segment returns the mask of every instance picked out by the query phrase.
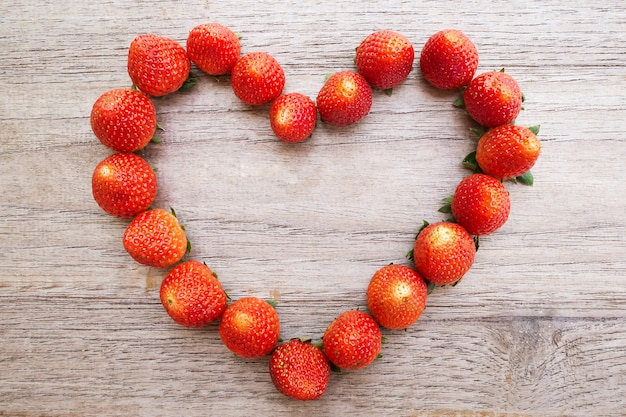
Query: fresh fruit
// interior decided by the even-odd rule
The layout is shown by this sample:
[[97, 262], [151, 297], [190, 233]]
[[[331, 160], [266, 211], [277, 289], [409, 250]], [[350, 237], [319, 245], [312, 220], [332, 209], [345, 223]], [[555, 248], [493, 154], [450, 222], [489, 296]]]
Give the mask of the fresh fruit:
[[492, 233], [503, 225], [508, 218], [511, 208], [509, 193], [500, 181], [490, 176], [483, 174], [472, 174], [461, 181], [458, 185], [452, 198], [451, 207], [452, 213], [458, 224], [462, 226], [472, 235], [484, 235]]
[[300, 93], [289, 93], [279, 97], [272, 103], [269, 114], [271, 127], [275, 135], [280, 139], [286, 142], [301, 142], [308, 138], [312, 133], [316, 125], [317, 115], [317, 110], [313, 101], [308, 97]]
[[142, 149], [148, 144], [155, 134], [157, 127], [156, 112], [155, 107], [150, 98], [141, 92], [131, 89], [114, 89], [103, 94], [97, 99], [92, 108], [90, 119], [91, 127], [96, 137], [106, 146], [118, 152], [132, 152]]
[[147, 162], [141, 157], [131, 153], [119, 153], [109, 156], [97, 164], [92, 176], [92, 192], [95, 202], [106, 212], [117, 217], [133, 217], [149, 208], [157, 195], [157, 179], [153, 170]]
[[232, 69], [231, 80], [232, 87], [235, 94], [240, 100], [249, 105], [262, 105], [271, 102], [280, 96], [285, 84], [285, 75], [283, 69], [275, 58], [266, 52], [252, 52], [240, 58]]
[[467, 272], [473, 264], [476, 250], [476, 245], [471, 235], [459, 224], [448, 222], [440, 222], [426, 225], [418, 235], [414, 247], [413, 256], [416, 268], [420, 275], [429, 282], [436, 285], [444, 285], [451, 284], [461, 279]]
[[511, 179], [522, 175], [532, 168], [540, 155], [541, 147], [539, 139], [529, 128], [515, 125], [503, 125], [489, 130], [480, 137], [476, 152], [476, 161], [483, 172], [500, 180]]
[[218, 23], [206, 23], [194, 27], [189, 33], [186, 44], [188, 58], [200, 69], [210, 75], [222, 75], [230, 72], [239, 58], [241, 49], [239, 39], [236, 34], [227, 27]]
[[184, 49], [178, 42], [166, 37], [150, 34], [138, 35], [131, 43], [128, 53], [128, 63], [127, 67], [129, 75], [133, 83], [138, 89], [151, 96], [163, 96], [175, 92], [181, 88], [189, 76], [191, 64]]
[[202, 327], [220, 318], [227, 305], [227, 298], [219, 281], [207, 265], [195, 260], [190, 260], [174, 267], [167, 275], [160, 285], [160, 299], [169, 316], [178, 324], [191, 328]]
[[511, 123], [515, 121], [521, 110], [522, 104], [522, 92], [517, 82], [514, 78], [502, 71], [491, 71], [482, 74], [473, 79], [464, 91], [463, 98], [465, 109], [472, 118], [481, 125], [487, 127], [495, 127]]
[[328, 360], [322, 350], [309, 342], [298, 339], [293, 339], [278, 346], [271, 355], [269, 363], [269, 371], [271, 379], [278, 391], [290, 397], [300, 400], [314, 400], [322, 396], [326, 390], [329, 381], [331, 369]]
[[267, 355], [274, 349], [279, 339], [280, 329], [279, 317], [274, 308], [267, 302], [257, 297], [244, 297], [229, 305], [222, 316], [219, 328], [219, 334], [222, 341], [227, 348], [237, 355], [248, 358], [255, 358]]
[[422, 49], [419, 62], [422, 74], [427, 81], [434, 86], [441, 89], [457, 89], [469, 84], [477, 70], [479, 59], [477, 48], [471, 40], [462, 32], [458, 30], [446, 29], [436, 33], [429, 38]]
[[187, 251], [188, 243], [185, 232], [174, 214], [161, 209], [152, 209], [139, 214], [134, 218], [127, 228], [123, 236], [123, 246], [134, 260], [143, 265], [164, 268], [170, 267], [180, 260]]
[[330, 76], [320, 90], [317, 97], [316, 104], [322, 120], [331, 125], [338, 126], [347, 126], [356, 123], [368, 114], [372, 105], [372, 91], [370, 86], [365, 79], [358, 73], [351, 71], [341, 71]]
[[414, 53], [414, 48], [410, 41], [402, 34], [388, 30], [381, 30], [368, 35], [357, 48], [355, 62], [358, 72], [370, 83], [372, 87], [383, 90], [391, 89], [405, 80], [413, 67]]
[[382, 341], [382, 333], [377, 323], [369, 314], [356, 310], [350, 310], [341, 314], [328, 326], [323, 337], [323, 348], [329, 360], [338, 367], [344, 369], [360, 369], [372, 363], [380, 353]]
[[422, 278], [415, 270], [403, 265], [392, 264], [380, 268], [373, 276], [367, 289], [367, 300], [368, 308], [373, 317], [381, 326], [391, 329], [406, 329], [417, 320], [425, 308], [428, 289], [426, 284]]

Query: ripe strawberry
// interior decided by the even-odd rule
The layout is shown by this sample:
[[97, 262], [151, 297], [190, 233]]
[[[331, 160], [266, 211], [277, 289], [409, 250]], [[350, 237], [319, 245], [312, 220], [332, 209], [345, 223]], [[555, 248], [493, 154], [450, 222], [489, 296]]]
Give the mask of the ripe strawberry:
[[103, 94], [97, 99], [92, 108], [90, 119], [92, 129], [96, 137], [106, 146], [118, 152], [133, 152], [144, 148], [154, 136], [157, 128], [156, 111], [154, 105], [148, 96], [138, 91], [130, 89], [114, 89]]
[[479, 58], [477, 49], [471, 40], [462, 32], [458, 30], [447, 29], [438, 32], [431, 36], [424, 45], [420, 57], [420, 67], [422, 74], [427, 81], [434, 86], [441, 89], [457, 89], [469, 84], [477, 70]]
[[171, 267], [182, 258], [187, 250], [188, 244], [185, 233], [174, 214], [161, 209], [153, 209], [144, 212], [135, 217], [126, 230], [123, 237], [123, 245], [129, 255], [139, 263], [148, 266], [163, 268]]
[[329, 362], [322, 350], [309, 342], [298, 339], [293, 339], [278, 346], [272, 354], [269, 363], [269, 372], [273, 383], [279, 392], [298, 400], [315, 400], [323, 395], [328, 385], [331, 370]]
[[273, 350], [279, 340], [280, 328], [279, 318], [275, 310], [267, 301], [254, 297], [245, 297], [236, 301], [227, 307], [222, 317], [219, 329], [220, 338], [227, 348], [237, 355], [248, 358], [255, 358], [267, 355]]
[[356, 123], [368, 114], [372, 105], [372, 92], [371, 88], [365, 79], [359, 74], [352, 71], [341, 71], [330, 76], [320, 90], [317, 97], [317, 106], [322, 120], [331, 125], [338, 126], [346, 126]]
[[424, 310], [428, 291], [426, 283], [416, 271], [406, 266], [391, 264], [380, 269], [373, 275], [367, 290], [367, 301], [369, 310], [374, 318], [381, 326], [391, 329], [406, 329], [416, 321]]
[[226, 308], [227, 298], [217, 278], [212, 272], [208, 266], [195, 260], [191, 260], [180, 264], [172, 269], [161, 283], [160, 292], [160, 299], [169, 316], [178, 324], [191, 328], [202, 327], [220, 318]]
[[470, 116], [477, 122], [486, 127], [495, 127], [514, 122], [521, 110], [522, 102], [522, 95], [520, 87], [514, 78], [507, 74], [501, 71], [491, 71], [482, 74], [473, 79], [464, 92], [463, 99], [465, 108]]
[[402, 34], [388, 30], [381, 30], [368, 35], [357, 48], [355, 62], [358, 72], [370, 83], [372, 87], [383, 90], [391, 89], [405, 80], [413, 67], [414, 53], [414, 48], [410, 41]]
[[510, 202], [509, 193], [501, 182], [490, 176], [483, 174], [472, 174], [461, 181], [457, 187], [453, 196], [451, 205], [452, 213], [459, 225], [463, 226], [471, 235], [485, 235], [493, 232], [502, 226], [508, 218], [510, 211]]
[[240, 100], [249, 105], [262, 105], [270, 102], [280, 96], [285, 84], [285, 75], [283, 69], [275, 58], [266, 52], [252, 52], [240, 58], [232, 69], [231, 80], [232, 87], [235, 94]]
[[240, 55], [240, 44], [239, 39], [229, 28], [218, 23], [206, 23], [194, 27], [190, 32], [186, 43], [187, 55], [194, 64], [203, 71], [211, 75], [222, 75], [231, 72]]
[[131, 153], [119, 153], [110, 156], [101, 161], [96, 167], [92, 176], [92, 192], [95, 202], [106, 212], [117, 217], [132, 217], [148, 209], [156, 197], [157, 189], [157, 181], [155, 173], [147, 162], [141, 157]]
[[131, 43], [128, 53], [128, 73], [133, 83], [138, 89], [151, 96], [163, 96], [176, 91], [182, 87], [189, 75], [191, 64], [184, 49], [178, 42], [166, 37], [149, 34], [138, 35]]
[[475, 243], [471, 235], [459, 224], [448, 222], [439, 222], [428, 225], [419, 233], [415, 243], [413, 253], [416, 269], [424, 279], [435, 285], [444, 285], [451, 284], [462, 278], [472, 265], [474, 260], [476, 249]]
[[501, 180], [515, 178], [529, 171], [534, 165], [540, 155], [541, 147], [539, 140], [533, 131], [525, 127], [514, 125], [503, 125], [498, 127], [491, 129], [481, 136], [478, 143], [476, 153], [476, 161], [484, 173]]
[[308, 138], [312, 133], [315, 127], [317, 118], [317, 110], [312, 100], [308, 97], [299, 93], [290, 93], [281, 96], [274, 101], [270, 108], [270, 121], [271, 127], [275, 135], [280, 139], [286, 142], [301, 142]]
[[323, 348], [329, 360], [339, 368], [350, 369], [357, 369], [362, 368], [368, 365], [376, 359], [380, 353], [382, 341], [382, 333], [376, 321], [369, 315], [363, 312], [355, 310], [349, 310], [339, 315], [328, 327], [323, 337]]

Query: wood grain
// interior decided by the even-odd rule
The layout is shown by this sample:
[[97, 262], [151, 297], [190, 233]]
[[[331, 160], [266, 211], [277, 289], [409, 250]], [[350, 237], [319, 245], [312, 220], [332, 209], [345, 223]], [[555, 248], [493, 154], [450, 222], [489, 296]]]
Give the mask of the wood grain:
[[[626, 240], [623, 122], [626, 118], [626, 5], [620, 1], [419, 1], [284, 1], [280, 2], [190, 1], [23, 2], [8, 0], [0, 4], [0, 193], [0, 416], [325, 415], [469, 416], [626, 416]], [[533, 187], [507, 184], [514, 205], [509, 221], [496, 233], [483, 239], [475, 264], [459, 286], [435, 290], [421, 319], [407, 331], [387, 331], [382, 358], [364, 370], [334, 374], [327, 393], [316, 403], [296, 403], [276, 392], [269, 379], [266, 360], [241, 360], [223, 348], [214, 326], [194, 331], [175, 325], [164, 312], [157, 295], [164, 272], [134, 264], [120, 245], [127, 221], [103, 214], [91, 198], [90, 179], [94, 166], [109, 153], [93, 136], [88, 122], [92, 103], [106, 90], [131, 84], [125, 69], [128, 44], [139, 33], [160, 33], [183, 43], [190, 28], [210, 20], [224, 23], [240, 34], [244, 53], [263, 49], [276, 57], [287, 73], [286, 91], [299, 91], [315, 97], [327, 72], [353, 68], [354, 48], [372, 31], [385, 28], [400, 31], [413, 41], [417, 54], [430, 34], [451, 26], [465, 31], [479, 47], [481, 71], [504, 68], [520, 82], [527, 99], [518, 124], [541, 124], [542, 155], [533, 171], [537, 180]], [[198, 72], [196, 89], [155, 100], [163, 139], [140, 153], [158, 169], [159, 191], [155, 207], [175, 207], [193, 242], [191, 258], [202, 259], [216, 271], [231, 298], [253, 295], [277, 300], [283, 339], [302, 336], [319, 339], [332, 319], [347, 308], [365, 308], [365, 288], [373, 272], [391, 262], [410, 264], [405, 257], [422, 222], [443, 218], [436, 210], [466, 172], [459, 162], [475, 145], [468, 116], [451, 106], [458, 93], [436, 91], [421, 78], [417, 67], [391, 97], [375, 91], [372, 113], [356, 126], [338, 129], [320, 123], [311, 139], [294, 147], [278, 142], [269, 129], [267, 107], [249, 108], [234, 98], [226, 77], [209, 77]]]

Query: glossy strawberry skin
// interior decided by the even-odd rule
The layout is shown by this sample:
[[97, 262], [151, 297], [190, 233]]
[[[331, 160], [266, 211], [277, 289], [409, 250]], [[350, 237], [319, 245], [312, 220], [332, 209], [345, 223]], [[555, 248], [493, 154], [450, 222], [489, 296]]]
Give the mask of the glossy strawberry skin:
[[185, 233], [175, 216], [171, 213], [161, 209], [152, 209], [139, 214], [134, 218], [125, 231], [123, 238], [123, 246], [134, 260], [143, 265], [161, 268], [167, 268], [178, 262], [185, 255], [187, 248], [187, 241]]
[[240, 100], [249, 105], [261, 105], [269, 103], [279, 97], [283, 90], [285, 83], [285, 75], [283, 69], [275, 58], [266, 52], [253, 52], [243, 56], [238, 60], [233, 68], [231, 76], [231, 83], [234, 93]]
[[223, 75], [231, 72], [234, 66], [239, 58], [241, 50], [239, 38], [227, 27], [218, 23], [206, 23], [194, 27], [190, 32], [186, 43], [187, 55], [190, 60], [199, 68], [206, 73], [212, 75]]
[[144, 148], [153, 137], [157, 129], [156, 110], [150, 98], [141, 92], [131, 89], [114, 89], [101, 95], [93, 105], [90, 117], [90, 122], [92, 130], [101, 143], [117, 152], [134, 152]]
[[323, 395], [326, 390], [330, 377], [331, 370], [329, 362], [322, 350], [308, 342], [297, 339], [293, 339], [280, 345], [273, 351], [269, 363], [269, 372], [273, 383], [279, 392], [292, 398], [304, 401], [317, 399]]
[[381, 30], [371, 34], [365, 38], [357, 48], [355, 62], [358, 73], [362, 75], [373, 88], [385, 90], [395, 87], [406, 79], [413, 67], [414, 55], [414, 48], [410, 41], [403, 34], [388, 30]]
[[492, 233], [501, 227], [508, 219], [511, 205], [508, 191], [500, 181], [490, 176], [483, 174], [472, 174], [461, 181], [457, 187], [453, 196], [451, 207], [453, 215], [458, 223], [462, 226], [472, 235], [484, 235]]
[[157, 195], [157, 178], [149, 164], [141, 157], [131, 153], [119, 153], [110, 156], [101, 161], [96, 167], [92, 176], [92, 192], [95, 202], [106, 212], [117, 217], [133, 217], [149, 208]]
[[346, 126], [351, 125], [359, 121], [369, 113], [372, 105], [372, 91], [370, 86], [365, 79], [358, 73], [351, 71], [341, 71], [330, 76], [320, 90], [316, 99], [316, 103], [321, 119], [327, 123], [334, 126]]
[[180, 325], [192, 328], [202, 327], [219, 319], [225, 310], [227, 303], [227, 298], [219, 281], [207, 265], [195, 260], [191, 260], [175, 266], [167, 275], [160, 285], [160, 299], [166, 311], [173, 320]]
[[303, 141], [310, 137], [316, 125], [317, 117], [317, 110], [313, 101], [308, 97], [300, 93], [290, 93], [278, 97], [271, 105], [269, 114], [271, 127], [275, 135], [280, 139], [286, 142], [294, 143]]
[[473, 42], [462, 32], [458, 30], [446, 29], [436, 33], [427, 40], [420, 54], [420, 67], [422, 74], [427, 81], [438, 89], [457, 89], [469, 84], [478, 68], [479, 57], [477, 49]]
[[367, 288], [367, 297], [368, 309], [374, 318], [381, 326], [391, 329], [406, 329], [418, 319], [424, 310], [428, 291], [426, 283], [416, 271], [406, 266], [392, 264], [381, 268], [374, 274]]
[[526, 127], [514, 125], [502, 125], [487, 131], [479, 140], [476, 152], [476, 161], [484, 173], [501, 180], [511, 179], [524, 174], [532, 168], [540, 155], [541, 149], [540, 141], [534, 133]]
[[163, 96], [174, 92], [180, 89], [189, 76], [191, 64], [184, 49], [178, 42], [166, 37], [150, 34], [138, 35], [131, 43], [128, 54], [128, 73], [133, 83], [138, 89], [151, 96]]
[[475, 243], [471, 235], [459, 224], [448, 222], [438, 222], [426, 226], [419, 234], [415, 242], [413, 254], [416, 269], [424, 279], [435, 285], [445, 285], [454, 283], [463, 277], [471, 267], [474, 261], [476, 249]]
[[463, 98], [465, 108], [470, 116], [481, 125], [490, 128], [512, 123], [515, 121], [521, 110], [522, 104], [522, 92], [516, 80], [509, 75], [501, 71], [491, 71], [482, 74], [473, 79], [464, 91]]
[[363, 312], [355, 310], [349, 310], [339, 315], [328, 327], [323, 337], [323, 348], [329, 360], [339, 368], [353, 370], [362, 368], [372, 363], [380, 353], [382, 341], [382, 333], [376, 321], [369, 315]]
[[236, 301], [227, 307], [222, 317], [219, 327], [220, 338], [226, 347], [235, 354], [247, 358], [257, 358], [269, 354], [275, 347], [279, 339], [280, 329], [279, 317], [274, 308], [264, 300], [254, 297], [245, 297]]

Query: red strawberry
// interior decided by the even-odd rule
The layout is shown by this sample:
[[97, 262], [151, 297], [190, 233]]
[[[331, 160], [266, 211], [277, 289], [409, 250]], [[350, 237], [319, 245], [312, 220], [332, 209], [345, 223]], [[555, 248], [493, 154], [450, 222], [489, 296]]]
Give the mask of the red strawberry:
[[425, 79], [434, 86], [441, 89], [457, 89], [469, 84], [477, 70], [479, 58], [477, 49], [471, 40], [462, 32], [458, 30], [447, 29], [438, 32], [431, 36], [424, 45], [420, 57], [420, 69]]
[[233, 91], [238, 98], [245, 103], [251, 105], [262, 105], [270, 102], [280, 96], [285, 84], [285, 75], [283, 69], [275, 58], [266, 52], [252, 52], [240, 58], [232, 69], [231, 80]]
[[323, 395], [328, 385], [331, 370], [329, 362], [322, 350], [308, 342], [297, 339], [293, 339], [276, 347], [272, 354], [269, 363], [269, 372], [273, 383], [279, 392], [298, 400], [315, 400]]
[[133, 152], [144, 148], [154, 136], [157, 128], [156, 111], [154, 105], [148, 96], [138, 91], [130, 89], [114, 89], [103, 94], [97, 99], [92, 108], [90, 119], [92, 129], [96, 137], [106, 146], [118, 152]]
[[520, 87], [514, 78], [507, 74], [501, 71], [491, 71], [482, 74], [473, 79], [464, 92], [463, 99], [465, 108], [471, 117], [480, 124], [486, 127], [495, 127], [514, 122], [521, 111], [522, 101], [522, 95]]
[[428, 291], [426, 283], [418, 273], [407, 266], [391, 264], [380, 269], [373, 275], [367, 290], [367, 301], [369, 310], [375, 319], [381, 326], [391, 329], [406, 329], [416, 321], [424, 310]]
[[110, 156], [101, 161], [96, 167], [92, 176], [92, 191], [94, 199], [103, 210], [112, 215], [122, 217], [132, 217], [148, 209], [156, 197], [157, 189], [157, 181], [155, 173], [150, 166], [143, 158], [131, 153], [119, 153]]
[[371, 34], [365, 38], [356, 50], [356, 55], [355, 62], [358, 72], [375, 88], [383, 90], [391, 89], [405, 80], [413, 67], [414, 53], [414, 49], [410, 41], [403, 34], [388, 30], [381, 30]]
[[218, 23], [206, 23], [194, 27], [190, 32], [186, 43], [187, 55], [194, 64], [203, 71], [211, 75], [222, 75], [231, 72], [240, 55], [240, 44], [239, 39], [229, 28]]
[[191, 260], [180, 264], [172, 269], [161, 283], [160, 292], [160, 299], [166, 311], [175, 322], [181, 325], [192, 328], [204, 326], [219, 319], [226, 308], [227, 298], [217, 278], [212, 272], [208, 266], [195, 260]]
[[459, 225], [463, 226], [471, 235], [484, 235], [492, 233], [503, 225], [508, 218], [511, 206], [508, 192], [502, 183], [493, 177], [483, 174], [472, 174], [461, 181], [457, 187], [453, 196], [451, 205], [452, 213]]
[[188, 244], [185, 233], [174, 214], [161, 209], [153, 209], [144, 212], [135, 217], [126, 230], [123, 237], [123, 245], [129, 255], [139, 263], [148, 266], [166, 268], [173, 265], [183, 257], [187, 250]]
[[428, 225], [419, 233], [415, 243], [413, 253], [416, 269], [424, 279], [436, 285], [445, 285], [454, 283], [463, 277], [473, 264], [476, 250], [476, 245], [471, 235], [459, 224], [447, 222], [439, 222]]
[[308, 97], [299, 93], [290, 93], [281, 96], [274, 101], [270, 108], [270, 119], [271, 127], [275, 135], [280, 139], [286, 142], [301, 142], [308, 138], [312, 133], [315, 127], [317, 118], [317, 110], [312, 100]]
[[359, 74], [352, 71], [341, 71], [330, 76], [320, 90], [317, 97], [317, 106], [322, 120], [331, 125], [338, 126], [346, 126], [356, 123], [368, 114], [372, 105], [372, 92], [371, 88], [365, 79]]
[[532, 168], [540, 155], [541, 147], [539, 140], [533, 131], [525, 127], [514, 125], [502, 125], [486, 132], [479, 140], [476, 152], [476, 161], [484, 173], [501, 180], [514, 178], [522, 175]]
[[280, 328], [279, 318], [275, 310], [267, 301], [254, 297], [244, 297], [229, 305], [222, 316], [219, 328], [220, 338], [227, 348], [237, 355], [248, 358], [255, 358], [267, 355], [273, 350], [279, 340]]
[[329, 360], [339, 368], [350, 369], [357, 369], [362, 368], [368, 365], [376, 359], [380, 353], [382, 341], [382, 333], [376, 321], [369, 315], [363, 312], [355, 310], [349, 310], [339, 315], [328, 327], [323, 337], [323, 348]]
[[189, 75], [191, 64], [184, 49], [178, 42], [166, 37], [149, 34], [137, 36], [131, 43], [128, 54], [128, 73], [133, 83], [138, 89], [151, 96], [163, 96], [176, 91], [182, 87]]

